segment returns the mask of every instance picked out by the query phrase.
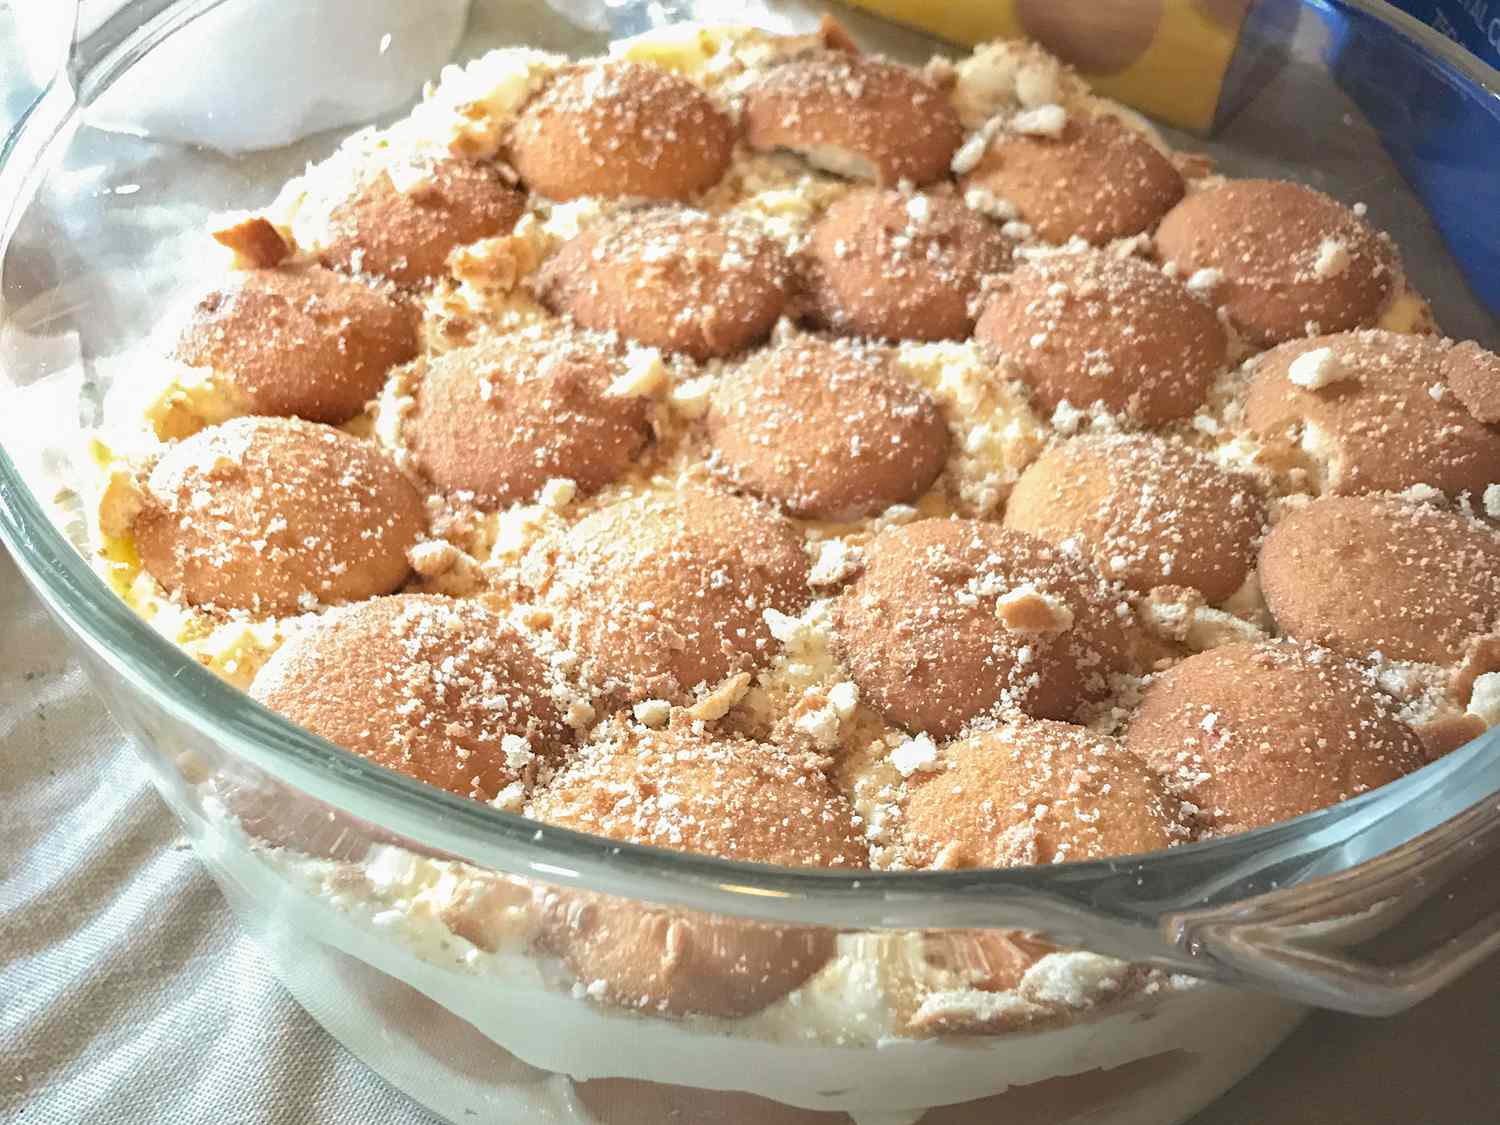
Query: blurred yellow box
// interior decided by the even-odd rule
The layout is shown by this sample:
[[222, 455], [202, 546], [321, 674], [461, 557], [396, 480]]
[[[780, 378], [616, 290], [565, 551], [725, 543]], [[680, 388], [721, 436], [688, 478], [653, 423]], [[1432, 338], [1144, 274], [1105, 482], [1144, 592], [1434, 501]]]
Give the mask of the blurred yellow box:
[[851, 4], [970, 47], [993, 38], [1031, 38], [1078, 69], [1097, 91], [1168, 123], [1203, 133], [1213, 125], [1225, 78], [1252, 0], [953, 0], [847, 0]]

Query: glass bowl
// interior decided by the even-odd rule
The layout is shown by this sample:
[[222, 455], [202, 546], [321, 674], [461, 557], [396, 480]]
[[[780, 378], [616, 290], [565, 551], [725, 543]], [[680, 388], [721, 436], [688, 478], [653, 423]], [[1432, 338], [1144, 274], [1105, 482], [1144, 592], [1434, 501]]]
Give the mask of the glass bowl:
[[[852, 874], [755, 866], [611, 842], [534, 823], [381, 770], [262, 709], [142, 623], [91, 567], [77, 499], [89, 470], [84, 441], [124, 355], [152, 332], [168, 303], [202, 283], [183, 241], [199, 237], [209, 212], [262, 204], [279, 183], [334, 147], [337, 133], [237, 155], [96, 128], [119, 120], [119, 102], [191, 29], [261, 7], [246, 0], [146, 0], [91, 29], [0, 151], [2, 261], [0, 535], [75, 647], [207, 866], [292, 993], [335, 1036], [398, 1087], [452, 1121], [855, 1121], [863, 1125], [1001, 1119], [1159, 1124], [1184, 1119], [1253, 1067], [1312, 1006], [1385, 1014], [1418, 1002], [1500, 946], [1496, 882], [1481, 870], [1500, 847], [1500, 731], [1396, 783], [1339, 806], [1242, 836], [1112, 861], [992, 871]], [[1213, 154], [1227, 172], [1286, 174], [1347, 198], [1378, 198], [1380, 220], [1404, 248], [1412, 280], [1450, 333], [1500, 344], [1500, 75], [1383, 3], [1252, 4], [1210, 137], [1172, 139]], [[548, 911], [611, 917], [622, 949], [667, 933], [728, 1014], [676, 1016], [604, 1006], [535, 931]], [[714, 5], [555, 4], [478, 5], [456, 58], [508, 43], [596, 54], [615, 35], [714, 10]], [[745, 950], [818, 950], [828, 965], [780, 1000], [756, 1009], [732, 969]], [[887, 53], [923, 58], [936, 44], [871, 17], [840, 13], [859, 38]], [[775, 6], [776, 19], [805, 26], [817, 6]], [[1019, 975], [1006, 951], [1054, 949]], [[346, 54], [391, 47], [351, 35]]]

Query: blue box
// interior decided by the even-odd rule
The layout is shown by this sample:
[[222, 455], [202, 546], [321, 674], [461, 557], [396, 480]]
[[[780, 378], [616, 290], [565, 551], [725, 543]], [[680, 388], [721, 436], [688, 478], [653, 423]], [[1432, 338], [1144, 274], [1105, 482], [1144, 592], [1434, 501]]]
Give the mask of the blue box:
[[1463, 45], [1492, 66], [1500, 67], [1500, 0], [1389, 0], [1392, 4], [1428, 24], [1443, 34]]

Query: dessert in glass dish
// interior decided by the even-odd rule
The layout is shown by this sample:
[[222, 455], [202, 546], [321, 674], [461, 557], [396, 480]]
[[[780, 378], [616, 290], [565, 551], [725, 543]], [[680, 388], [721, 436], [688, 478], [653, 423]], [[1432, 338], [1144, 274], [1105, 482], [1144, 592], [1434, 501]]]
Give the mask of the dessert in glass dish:
[[[414, 831], [420, 804], [403, 824], [319, 798], [199, 746], [172, 758], [205, 855], [238, 904], [276, 903], [269, 929], [317, 935], [317, 956], [265, 937], [292, 990], [343, 1038], [441, 1032], [463, 1048], [441, 1064], [554, 1120], [956, 1121], [1011, 1111], [1044, 1121], [1178, 1119], [1245, 1070], [1297, 1021], [1299, 1004], [1196, 980], [1165, 959], [1087, 953], [1089, 930], [913, 916], [893, 890], [885, 927], [655, 898], [538, 857], [569, 831], [669, 853], [862, 877], [1118, 863], [1266, 828], [1379, 791], [1480, 736], [1500, 715], [1500, 357], [1445, 336], [1381, 225], [1380, 200], [1338, 199], [1291, 179], [1233, 177], [1088, 86], [1040, 46], [1009, 40], [919, 66], [864, 52], [836, 22], [799, 35], [713, 25], [625, 39], [597, 58], [504, 47], [445, 70], [406, 117], [353, 134], [259, 205], [208, 224], [223, 270], [118, 363], [91, 444], [85, 505], [95, 564], [138, 616], [229, 685], [362, 760], [452, 795], [442, 809], [511, 814], [538, 850], [508, 866]], [[1373, 933], [1405, 909], [1386, 894], [1362, 913]], [[317, 999], [311, 975], [341, 982], [341, 1004]]]

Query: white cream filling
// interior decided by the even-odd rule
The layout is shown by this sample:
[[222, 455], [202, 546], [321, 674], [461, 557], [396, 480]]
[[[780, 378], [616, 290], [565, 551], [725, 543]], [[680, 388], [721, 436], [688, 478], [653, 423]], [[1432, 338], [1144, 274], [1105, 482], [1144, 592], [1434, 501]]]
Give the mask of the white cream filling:
[[222, 807], [215, 809], [215, 829], [198, 843], [207, 862], [259, 901], [278, 903], [278, 928], [295, 944], [309, 935], [418, 989], [531, 1067], [581, 1079], [613, 1077], [749, 1092], [804, 1108], [849, 1111], [858, 1122], [915, 1121], [924, 1107], [979, 1099], [1006, 1089], [1178, 1050], [1205, 1055], [1205, 1066], [1246, 1069], [1301, 1018], [1301, 1009], [1277, 1000], [1178, 978], [1149, 985], [1143, 993], [1096, 1012], [1093, 1003], [1114, 990], [1122, 965], [1090, 954], [1054, 954], [1033, 966], [1016, 994], [936, 994], [931, 1006], [1020, 1005], [1044, 1001], [1076, 1010], [1078, 1017], [1060, 1025], [999, 1036], [898, 1039], [889, 1034], [891, 964], [909, 966], [918, 958], [907, 937], [858, 935], [841, 938], [836, 958], [802, 988], [747, 1019], [657, 1019], [599, 1006], [559, 985], [556, 967], [525, 951], [526, 935], [521, 926], [492, 954], [448, 931], [440, 916], [455, 887], [454, 865], [382, 849], [366, 864], [364, 886], [340, 876], [338, 864], [254, 848]]

